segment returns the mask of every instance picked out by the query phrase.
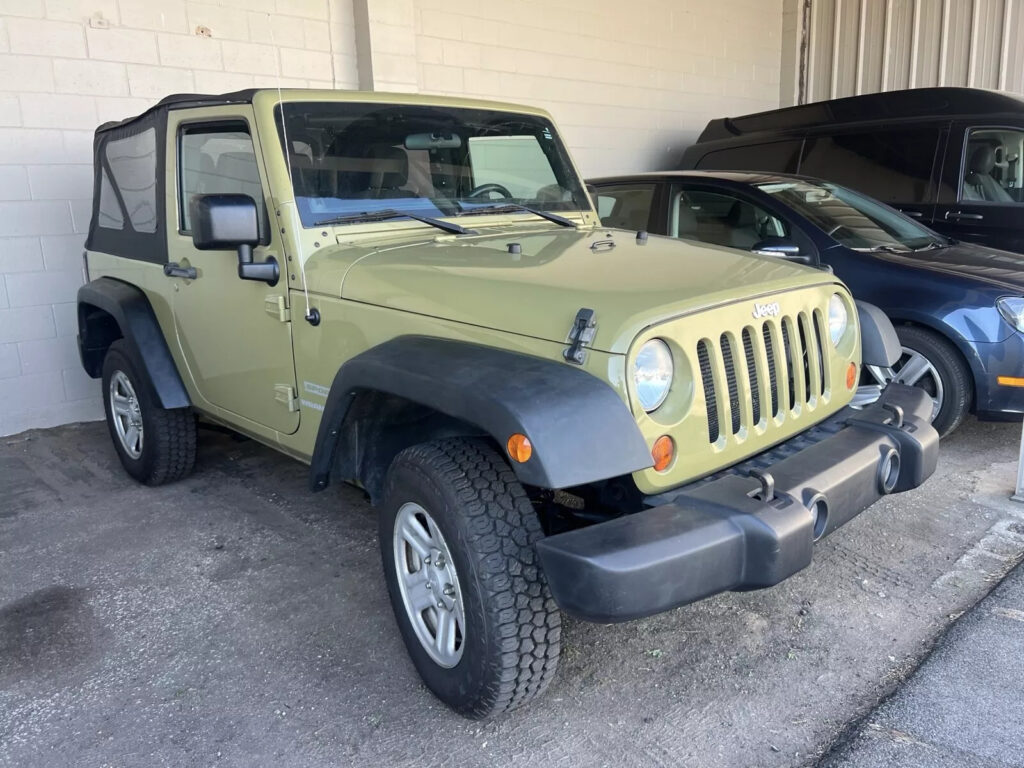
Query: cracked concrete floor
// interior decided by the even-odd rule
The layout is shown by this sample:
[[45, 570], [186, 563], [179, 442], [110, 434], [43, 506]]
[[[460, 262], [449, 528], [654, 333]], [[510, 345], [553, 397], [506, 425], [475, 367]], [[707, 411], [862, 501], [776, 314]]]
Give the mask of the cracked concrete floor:
[[913, 669], [953, 618], [977, 602], [1024, 554], [1024, 515], [1007, 497], [1014, 483], [1019, 426], [970, 422], [943, 443], [939, 471], [922, 489], [877, 504], [817, 547], [813, 566], [768, 592], [728, 594], [645, 620], [611, 627], [566, 621], [561, 669], [546, 696], [530, 708], [486, 724], [465, 721], [447, 711], [421, 686], [396, 632], [381, 576], [373, 513], [354, 488], [308, 494], [305, 467], [259, 445], [203, 431], [197, 473], [181, 483], [156, 489], [137, 486], [121, 470], [102, 423], [80, 424], [0, 439], [0, 765], [225, 766], [411, 765], [422, 766], [784, 766], [813, 764], [851, 721], [863, 715]]

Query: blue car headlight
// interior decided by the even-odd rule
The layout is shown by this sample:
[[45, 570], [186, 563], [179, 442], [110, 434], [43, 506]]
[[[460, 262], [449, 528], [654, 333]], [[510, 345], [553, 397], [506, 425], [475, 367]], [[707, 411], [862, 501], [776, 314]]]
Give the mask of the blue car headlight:
[[1024, 331], [1024, 298], [1020, 297], [1004, 297], [998, 299], [996, 303], [998, 309], [1003, 318], [1013, 327], [1019, 331]]

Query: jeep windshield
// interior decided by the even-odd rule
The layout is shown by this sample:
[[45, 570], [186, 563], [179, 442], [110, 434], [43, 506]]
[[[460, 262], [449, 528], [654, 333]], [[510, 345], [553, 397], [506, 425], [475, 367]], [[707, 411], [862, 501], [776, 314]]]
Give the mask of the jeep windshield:
[[852, 249], [866, 251], [909, 252], [944, 247], [950, 243], [947, 239], [904, 216], [850, 189], [830, 183], [794, 180], [756, 184], [759, 189], [806, 218], [842, 245]]
[[542, 117], [482, 109], [344, 102], [313, 102], [278, 104], [275, 114], [282, 143], [286, 148], [297, 207], [304, 227], [382, 220], [377, 212], [432, 219], [457, 216], [488, 208], [511, 215], [544, 212], [572, 213], [590, 209], [588, 198], [551, 123]]

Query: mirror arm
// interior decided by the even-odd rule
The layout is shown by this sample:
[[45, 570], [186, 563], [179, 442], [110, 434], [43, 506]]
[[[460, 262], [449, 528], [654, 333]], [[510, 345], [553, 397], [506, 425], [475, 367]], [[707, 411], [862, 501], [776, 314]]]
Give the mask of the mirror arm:
[[268, 256], [264, 262], [254, 262], [252, 245], [240, 244], [238, 248], [238, 278], [245, 280], [262, 281], [273, 287], [279, 280], [280, 272], [277, 260], [272, 256]]

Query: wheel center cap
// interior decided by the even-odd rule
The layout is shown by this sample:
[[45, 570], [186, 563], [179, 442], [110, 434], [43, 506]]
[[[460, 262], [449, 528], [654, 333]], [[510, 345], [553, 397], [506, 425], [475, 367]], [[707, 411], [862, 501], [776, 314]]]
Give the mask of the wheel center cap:
[[431, 554], [429, 561], [424, 563], [425, 574], [428, 588], [437, 600], [438, 608], [450, 611], [455, 609], [454, 577], [450, 571], [450, 564], [443, 553], [435, 549]]

